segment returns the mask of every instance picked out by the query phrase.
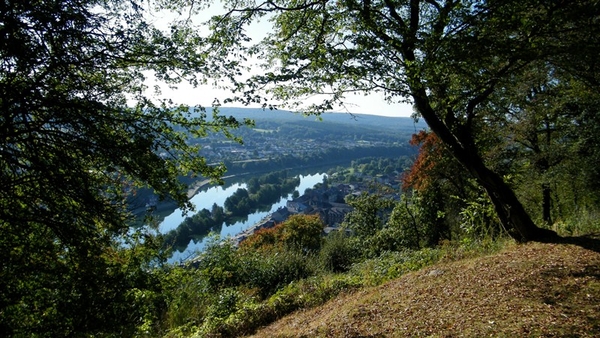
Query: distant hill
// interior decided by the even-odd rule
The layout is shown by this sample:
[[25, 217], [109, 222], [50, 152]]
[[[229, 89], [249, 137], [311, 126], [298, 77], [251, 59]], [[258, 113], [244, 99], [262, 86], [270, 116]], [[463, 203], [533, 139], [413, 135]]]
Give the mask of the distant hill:
[[[415, 123], [414, 118], [406, 117], [388, 117], [364, 114], [334, 113], [326, 113], [321, 115], [322, 121], [327, 122], [345, 124], [370, 128], [374, 128], [384, 129], [388, 131], [410, 132], [410, 134], [428, 127], [422, 119]], [[285, 110], [272, 110], [255, 108], [220, 107], [220, 115], [232, 116], [240, 119], [247, 118], [257, 121], [266, 120], [280, 122], [315, 121], [319, 119], [315, 116], [305, 116], [299, 113], [295, 113]], [[210, 107], [207, 111], [213, 111]]]

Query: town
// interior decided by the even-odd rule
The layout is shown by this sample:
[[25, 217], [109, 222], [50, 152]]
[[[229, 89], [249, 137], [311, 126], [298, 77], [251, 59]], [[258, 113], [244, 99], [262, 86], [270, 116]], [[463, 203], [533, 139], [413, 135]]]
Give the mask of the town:
[[[346, 198], [351, 195], [357, 196], [363, 193], [373, 193], [379, 191], [386, 190], [385, 198], [400, 200], [400, 191], [399, 187], [400, 177], [398, 173], [374, 177], [360, 175], [363, 182], [345, 183], [335, 183], [330, 185], [325, 183], [319, 183], [312, 189], [307, 189], [304, 194], [287, 202], [285, 207], [280, 208], [249, 228], [231, 238], [231, 240], [236, 246], [260, 229], [271, 228], [283, 222], [292, 215], [297, 214], [313, 215], [317, 213], [324, 224], [323, 234], [326, 235], [333, 231], [340, 231], [343, 222], [347, 214], [352, 211], [352, 207], [346, 203]], [[343, 231], [350, 231], [348, 228]]]
[[[230, 114], [237, 119], [251, 118], [254, 122], [254, 128], [244, 127], [232, 131], [232, 135], [244, 142], [238, 142], [219, 133], [211, 133], [201, 138], [189, 138], [188, 143], [200, 146], [200, 154], [210, 163], [223, 162], [229, 170], [234, 172], [236, 168], [252, 169], [253, 164], [264, 166], [280, 165], [297, 166], [300, 161], [313, 163], [324, 159], [353, 157], [382, 156], [391, 150], [409, 152], [408, 140], [415, 131], [425, 127], [423, 123], [417, 123], [410, 118], [396, 119], [377, 116], [352, 116], [345, 114], [329, 114], [318, 120], [293, 113], [280, 111], [274, 115], [255, 109], [240, 110], [234, 109], [223, 109], [223, 113]], [[382, 153], [373, 155], [372, 151]]]

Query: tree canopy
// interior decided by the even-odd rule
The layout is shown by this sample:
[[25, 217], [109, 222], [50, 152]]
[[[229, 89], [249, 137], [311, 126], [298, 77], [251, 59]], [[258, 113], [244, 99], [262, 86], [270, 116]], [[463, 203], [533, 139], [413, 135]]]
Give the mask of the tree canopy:
[[146, 94], [145, 79], [151, 75], [172, 86], [183, 80], [198, 84], [207, 72], [204, 57], [195, 46], [199, 38], [182, 25], [174, 24], [164, 32], [152, 26], [148, 16], [156, 4], [139, 1], [59, 0], [55, 1], [4, 1], [0, 6], [0, 220], [0, 329], [4, 334], [19, 335], [39, 334], [53, 336], [95, 334], [107, 332], [128, 336], [141, 319], [125, 315], [138, 305], [136, 290], [150, 290], [152, 276], [142, 269], [151, 257], [138, 250], [136, 243], [151, 246], [152, 239], [131, 234], [126, 198], [142, 186], [149, 186], [162, 197], [168, 197], [188, 207], [185, 188], [178, 179], [181, 175], [195, 174], [218, 180], [225, 170], [222, 165], [208, 165], [198, 154], [198, 148], [186, 144], [188, 135], [202, 136], [211, 131], [225, 133], [243, 123], [217, 114], [208, 118], [200, 107], [190, 109], [168, 101], [154, 100]]
[[[187, 139], [218, 131], [234, 139], [229, 130], [249, 122], [215, 114], [207, 116], [201, 107], [190, 108], [171, 101], [153, 99], [144, 82], [151, 76], [172, 87], [185, 80], [195, 86], [210, 78], [232, 82], [233, 100], [271, 104], [272, 100], [309, 112], [323, 113], [352, 93], [380, 91], [392, 102], [403, 101], [414, 104], [415, 116], [425, 120], [437, 139], [485, 191], [501, 224], [519, 241], [547, 239], [555, 234], [534, 224], [535, 198], [541, 199], [541, 219], [550, 223], [555, 205], [560, 213], [588, 202], [599, 204], [597, 195], [600, 152], [598, 140], [600, 3], [590, 0], [572, 2], [552, 0], [309, 0], [223, 1], [227, 12], [208, 21], [209, 34], [192, 25], [190, 18], [212, 1], [6, 0], [0, 4], [0, 262], [0, 331], [10, 336], [133, 336], [148, 328], [165, 305], [155, 268], [160, 261], [160, 243], [146, 227], [132, 231], [127, 201], [141, 187], [150, 187], [162, 198], [170, 198], [189, 208], [181, 175], [200, 175], [218, 181], [225, 169], [221, 164], [209, 165]], [[153, 25], [152, 11], [169, 9], [188, 14], [161, 31]], [[250, 25], [260, 18], [268, 19], [274, 29], [256, 44], [249, 37]], [[248, 59], [264, 68], [244, 80], [243, 71]], [[413, 217], [407, 202], [405, 211], [394, 209], [396, 218]], [[430, 153], [427, 160], [437, 161], [434, 174], [443, 158]], [[306, 100], [313, 95], [326, 95], [320, 103]], [[283, 258], [264, 268], [284, 266]], [[427, 215], [437, 219], [440, 214], [432, 207]], [[303, 234], [293, 231], [285, 235], [292, 239]], [[533, 204], [522, 196], [535, 196]], [[536, 194], [522, 194], [527, 187]], [[221, 280], [229, 279], [225, 269]], [[309, 240], [302, 248], [314, 246]], [[322, 225], [310, 223], [313, 230]], [[299, 255], [292, 263], [303, 261]]]
[[[213, 38], [224, 50], [256, 57], [264, 68], [263, 73], [237, 81], [235, 88], [239, 94], [233, 99], [249, 102], [270, 98], [317, 113], [332, 109], [334, 103], [343, 101], [349, 93], [382, 91], [390, 102], [407, 101], [414, 105], [415, 116], [423, 118], [448, 150], [487, 193], [502, 224], [516, 240], [523, 241], [554, 237], [554, 233], [537, 227], [497, 165], [509, 157], [494, 162], [491, 153], [493, 143], [512, 137], [498, 132], [502, 128], [525, 124], [527, 107], [520, 105], [520, 99], [503, 94], [516, 90], [522, 99], [535, 89], [526, 75], [532, 71], [543, 72], [550, 83], [584, 88], [576, 100], [586, 98], [584, 91], [598, 91], [598, 3], [594, 1], [571, 3], [560, 1], [528, 1], [388, 0], [296, 1], [282, 0], [250, 2], [226, 1], [227, 14], [212, 18]], [[248, 45], [245, 29], [249, 23], [265, 16], [273, 23], [273, 32], [254, 45]], [[322, 102], [310, 105], [303, 104], [308, 96], [328, 94]], [[555, 95], [572, 98], [573, 90], [558, 90]], [[513, 142], [504, 142], [506, 151], [518, 146]], [[232, 78], [236, 79], [235, 73], [224, 71]]]

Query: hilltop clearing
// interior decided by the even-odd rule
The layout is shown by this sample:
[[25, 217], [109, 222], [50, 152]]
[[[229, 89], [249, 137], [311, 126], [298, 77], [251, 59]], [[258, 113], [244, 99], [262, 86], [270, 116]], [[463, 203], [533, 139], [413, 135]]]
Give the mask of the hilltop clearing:
[[475, 337], [491, 336], [512, 337], [543, 337], [557, 336], [596, 337], [600, 331], [600, 241], [596, 238], [570, 238], [559, 244], [532, 243], [520, 245], [511, 245], [498, 254], [471, 259], [442, 263], [413, 272], [382, 285], [339, 296], [320, 307], [296, 312], [258, 331], [254, 337], [402, 337], [407, 336], [452, 337], [458, 336]]

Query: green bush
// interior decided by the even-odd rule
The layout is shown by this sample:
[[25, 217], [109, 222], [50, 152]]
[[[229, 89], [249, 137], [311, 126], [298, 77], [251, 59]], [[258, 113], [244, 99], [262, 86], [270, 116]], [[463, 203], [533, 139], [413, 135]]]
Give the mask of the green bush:
[[189, 336], [201, 322], [206, 315], [211, 304], [215, 302], [216, 295], [209, 283], [196, 269], [178, 267], [174, 267], [166, 272], [162, 283], [163, 285], [164, 295], [167, 300], [167, 309], [163, 317], [160, 328], [157, 328], [158, 331], [169, 331], [168, 337]]
[[596, 211], [590, 211], [584, 208], [583, 210], [576, 213], [572, 216], [562, 221], [555, 222], [553, 228], [559, 235], [566, 236], [578, 236], [600, 232], [600, 213]]
[[207, 316], [208, 319], [212, 318], [223, 319], [228, 318], [231, 314], [236, 312], [238, 308], [238, 302], [242, 297], [242, 293], [238, 289], [234, 288], [226, 288], [221, 290], [213, 303], [208, 307]]
[[350, 237], [348, 237], [344, 232], [331, 232], [325, 239], [322, 247], [318, 255], [318, 264], [320, 268], [327, 272], [333, 272], [335, 273], [348, 271], [353, 263], [359, 260], [360, 252], [353, 243]]
[[302, 253], [292, 250], [281, 249], [268, 252], [256, 252], [248, 251], [240, 255], [239, 269], [240, 278], [240, 282], [250, 288], [259, 288], [261, 297], [266, 297], [274, 292], [281, 287], [293, 281], [299, 280], [310, 276], [313, 272], [309, 265], [309, 259]]
[[213, 317], [208, 319], [196, 333], [197, 336], [237, 336], [250, 334], [259, 327], [274, 321], [296, 310], [320, 305], [333, 298], [343, 292], [359, 288], [363, 285], [360, 279], [346, 275], [327, 275], [323, 276], [317, 276], [289, 283], [263, 302], [258, 303], [255, 298], [248, 298], [240, 302], [239, 293], [237, 295], [238, 303], [228, 309], [236, 309], [227, 317]]
[[208, 242], [205, 247], [203, 254], [196, 259], [195, 264], [202, 278], [208, 283], [209, 287], [215, 290], [225, 287], [235, 286], [240, 284], [239, 275], [239, 261], [236, 247], [228, 240], [223, 241], [219, 240], [219, 235], [209, 237]]

